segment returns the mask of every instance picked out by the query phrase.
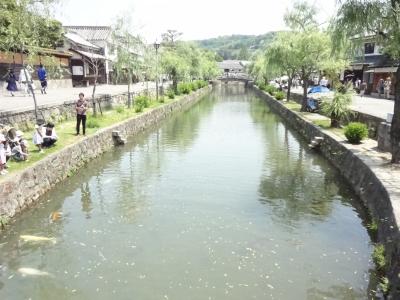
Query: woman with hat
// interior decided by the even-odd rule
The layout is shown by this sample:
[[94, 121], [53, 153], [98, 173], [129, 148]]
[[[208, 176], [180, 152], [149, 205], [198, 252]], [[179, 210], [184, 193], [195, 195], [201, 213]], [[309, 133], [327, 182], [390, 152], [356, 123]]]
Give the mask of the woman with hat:
[[29, 154], [28, 145], [28, 143], [26, 139], [24, 139], [23, 135], [24, 135], [22, 131], [18, 130], [16, 132], [16, 136], [23, 152], [27, 154]]
[[40, 152], [41, 153], [45, 152], [42, 150], [43, 136], [43, 129], [42, 124], [36, 124], [35, 127], [35, 131], [33, 135], [33, 142], [38, 148]]

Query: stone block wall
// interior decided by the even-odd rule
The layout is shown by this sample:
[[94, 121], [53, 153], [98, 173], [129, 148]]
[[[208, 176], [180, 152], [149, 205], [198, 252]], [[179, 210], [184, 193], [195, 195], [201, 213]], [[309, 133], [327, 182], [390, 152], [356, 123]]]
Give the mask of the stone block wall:
[[382, 151], [389, 152], [391, 151], [391, 137], [390, 139], [391, 124], [386, 122], [381, 122], [378, 128], [378, 149]]
[[341, 174], [351, 185], [366, 207], [367, 207], [378, 224], [378, 238], [379, 242], [385, 245], [386, 254], [388, 266], [387, 275], [392, 286], [391, 295], [392, 299], [400, 299], [400, 234], [399, 229], [400, 217], [399, 208], [397, 203], [400, 203], [400, 196], [399, 187], [394, 186], [393, 181], [387, 175], [387, 170], [383, 170], [372, 160], [355, 150], [353, 150], [344, 143], [338, 140], [327, 131], [323, 131], [310, 122], [302, 118], [299, 114], [288, 109], [281, 103], [259, 89], [255, 88], [258, 95], [265, 100], [269, 107], [283, 117], [287, 123], [301, 134], [306, 140], [311, 141], [314, 137], [319, 136], [324, 138], [320, 148], [321, 153], [339, 170]]
[[114, 146], [112, 131], [119, 131], [122, 135], [131, 136], [164, 119], [173, 112], [183, 110], [200, 100], [202, 96], [208, 93], [212, 88], [206, 87], [177, 101], [155, 108], [140, 115], [117, 124], [110, 127], [99, 130], [96, 134], [86, 137], [82, 140], [46, 157], [25, 170], [4, 178], [0, 182], [0, 217], [10, 218], [37, 201], [39, 197], [87, 162], [95, 158]]

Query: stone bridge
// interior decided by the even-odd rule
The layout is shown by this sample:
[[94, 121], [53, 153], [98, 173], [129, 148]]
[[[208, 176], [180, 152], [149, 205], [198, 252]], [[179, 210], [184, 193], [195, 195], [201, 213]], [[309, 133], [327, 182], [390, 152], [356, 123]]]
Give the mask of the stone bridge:
[[244, 82], [246, 86], [250, 84], [248, 83], [252, 84], [253, 80], [247, 73], [235, 72], [231, 72], [229, 73], [225, 73], [216, 79], [224, 83], [233, 82]]

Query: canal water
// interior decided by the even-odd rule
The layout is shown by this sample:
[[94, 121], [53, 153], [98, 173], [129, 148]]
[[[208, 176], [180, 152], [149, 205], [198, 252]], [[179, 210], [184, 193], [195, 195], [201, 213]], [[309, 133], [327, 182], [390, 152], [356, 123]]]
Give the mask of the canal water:
[[[317, 153], [307, 149], [307, 144], [276, 115], [270, 111], [264, 102], [242, 86], [233, 84], [218, 89], [187, 111], [178, 114], [134, 138], [125, 146], [112, 151], [95, 160], [40, 199], [40, 204], [19, 216], [18, 220], [0, 237], [0, 299], [219, 299], [367, 299], [373, 270], [371, 259], [371, 241], [363, 223], [363, 210], [359, 208], [359, 201], [332, 166]], [[25, 241], [20, 235], [48, 237], [50, 241]]]

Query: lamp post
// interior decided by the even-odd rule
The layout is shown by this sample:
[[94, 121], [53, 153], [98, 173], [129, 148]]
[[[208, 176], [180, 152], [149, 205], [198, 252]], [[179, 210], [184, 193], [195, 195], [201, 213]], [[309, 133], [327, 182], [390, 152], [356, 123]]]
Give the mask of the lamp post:
[[158, 50], [160, 46], [160, 43], [157, 42], [157, 39], [155, 43], [154, 42], [154, 46], [156, 53], [156, 100], [158, 101], [159, 92], [158, 87]]

